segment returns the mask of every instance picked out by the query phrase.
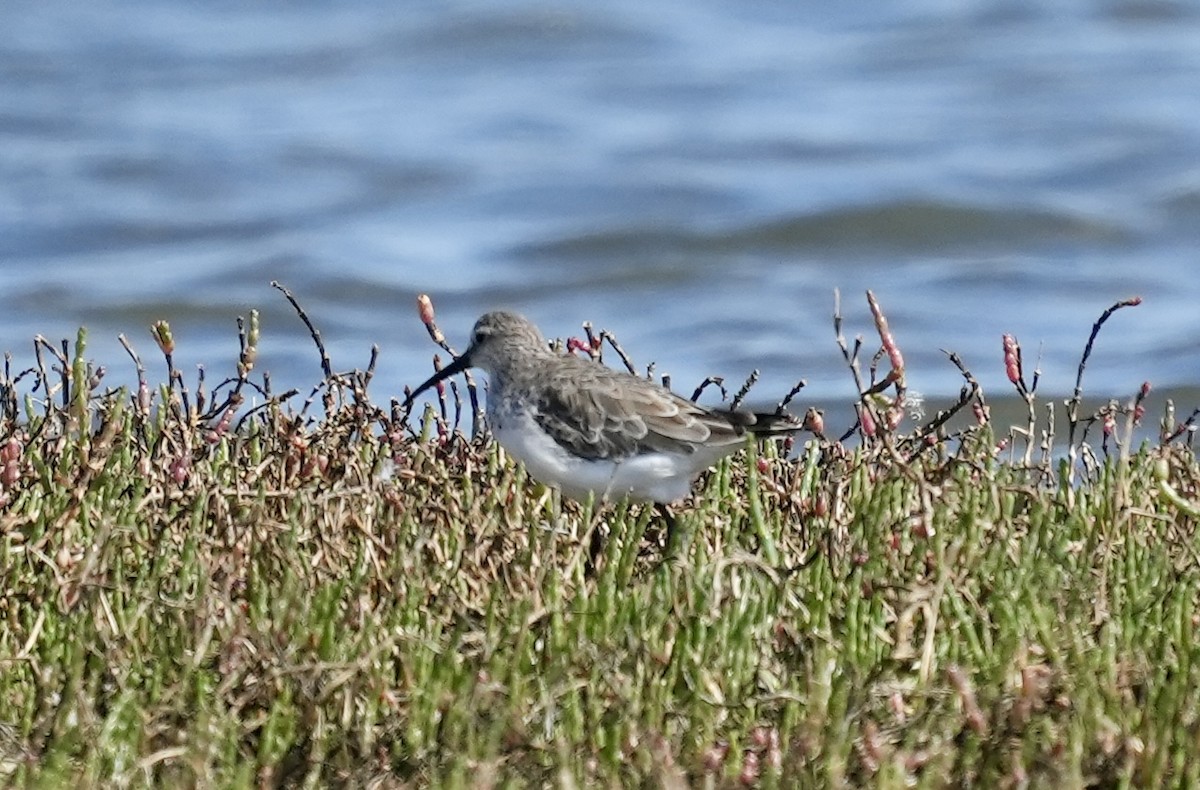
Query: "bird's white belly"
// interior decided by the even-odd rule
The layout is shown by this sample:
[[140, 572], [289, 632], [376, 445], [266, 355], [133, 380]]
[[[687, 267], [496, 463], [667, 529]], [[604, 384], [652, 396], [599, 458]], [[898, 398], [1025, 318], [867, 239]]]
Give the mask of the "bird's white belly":
[[693, 478], [705, 467], [697, 465], [700, 460], [694, 455], [673, 455], [657, 452], [638, 455], [619, 461], [586, 459], [573, 455], [546, 433], [527, 415], [511, 415], [493, 426], [493, 434], [506, 451], [523, 464], [532, 477], [545, 484], [559, 487], [568, 497], [585, 501], [591, 492], [599, 500], [616, 500], [624, 498], [670, 503], [688, 496]]

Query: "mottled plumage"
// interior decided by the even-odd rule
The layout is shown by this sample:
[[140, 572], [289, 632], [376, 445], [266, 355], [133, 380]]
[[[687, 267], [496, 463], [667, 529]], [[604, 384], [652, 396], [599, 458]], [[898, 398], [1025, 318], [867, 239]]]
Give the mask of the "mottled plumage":
[[744, 446], [745, 436], [789, 433], [801, 427], [793, 416], [706, 409], [648, 380], [609, 368], [592, 360], [553, 352], [535, 325], [516, 313], [497, 311], [484, 314], [474, 326], [470, 346], [458, 359], [417, 388], [407, 401], [437, 382], [471, 366], [487, 371], [489, 382], [487, 410], [490, 427], [497, 440], [541, 482], [558, 486], [568, 495], [582, 499], [590, 493], [609, 499], [624, 497], [668, 503], [685, 497], [698, 474], [723, 456]]

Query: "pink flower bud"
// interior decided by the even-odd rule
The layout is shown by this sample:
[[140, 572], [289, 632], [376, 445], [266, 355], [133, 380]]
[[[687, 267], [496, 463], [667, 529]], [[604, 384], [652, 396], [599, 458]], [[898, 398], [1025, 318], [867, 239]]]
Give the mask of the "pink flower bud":
[[176, 484], [183, 485], [187, 480], [189, 473], [189, 463], [186, 457], [181, 456], [173, 461], [170, 466], [169, 473]]
[[4, 463], [2, 472], [0, 472], [0, 486], [6, 489], [14, 487], [19, 480], [21, 467], [19, 461], [15, 460], [11, 460]]
[[717, 742], [704, 751], [702, 758], [702, 763], [707, 773], [715, 773], [720, 770], [726, 758], [729, 748], [728, 742], [723, 740]]
[[867, 437], [873, 437], [876, 433], [876, 424], [870, 410], [864, 406], [860, 405], [858, 409], [862, 433]]
[[434, 309], [431, 298], [426, 294], [420, 294], [417, 298], [417, 303], [420, 320], [427, 325], [432, 324], [435, 319]]
[[760, 761], [758, 755], [753, 752], [746, 752], [743, 757], [743, 762], [742, 769], [739, 775], [739, 781], [744, 785], [748, 786], [756, 784], [760, 775]]
[[777, 773], [781, 770], [783, 762], [783, 753], [779, 739], [778, 731], [773, 730], [773, 739], [767, 750], [767, 763], [769, 768], [773, 773]]
[[805, 415], [803, 423], [803, 427], [814, 434], [824, 434], [824, 429], [823, 414], [815, 408], [809, 408]]
[[873, 315], [878, 333], [885, 351], [888, 355], [892, 371], [901, 375], [905, 367], [903, 357], [890, 330], [887, 319], [872, 292], [868, 289], [867, 294], [868, 305]]
[[1011, 383], [1017, 384], [1021, 378], [1019, 345], [1013, 335], [1005, 334], [1003, 338], [1004, 359], [1007, 376]]

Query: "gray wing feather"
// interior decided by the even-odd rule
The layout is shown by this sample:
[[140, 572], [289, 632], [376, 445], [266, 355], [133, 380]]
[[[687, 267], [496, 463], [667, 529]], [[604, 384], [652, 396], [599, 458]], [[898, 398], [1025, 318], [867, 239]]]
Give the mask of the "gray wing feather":
[[570, 452], [588, 459], [622, 459], [648, 450], [692, 454], [703, 444], [715, 446], [738, 444], [757, 420], [754, 415], [731, 412], [714, 412], [676, 395], [648, 380], [615, 371], [591, 361], [569, 357], [573, 361], [552, 378], [541, 383], [535, 419], [541, 428]]

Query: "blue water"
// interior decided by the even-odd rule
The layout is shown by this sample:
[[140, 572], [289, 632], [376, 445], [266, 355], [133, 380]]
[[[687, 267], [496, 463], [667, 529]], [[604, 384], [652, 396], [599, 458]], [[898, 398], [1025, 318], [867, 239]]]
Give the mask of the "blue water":
[[821, 5], [774, 2], [477, 2], [206, 4], [13, 0], [0, 13], [0, 344], [28, 365], [34, 334], [71, 338], [81, 323], [91, 331], [90, 351], [116, 381], [133, 375], [115, 336], [126, 333], [148, 361], [156, 359], [146, 326], [162, 318], [174, 326], [181, 364], [231, 372], [237, 351], [235, 318], [256, 306], [263, 314], [262, 365], [281, 386], [309, 386], [321, 373], [308, 334], [269, 281], [280, 279], [296, 293], [322, 331], [337, 368], [365, 367], [372, 342], [382, 347], [373, 393], [379, 401], [426, 376], [433, 348], [415, 314], [415, 294], [430, 292], [450, 340], [461, 346], [476, 315], [497, 305], [521, 309], [552, 335], [577, 334], [584, 319], [613, 330], [641, 365], [654, 360], [685, 391], [709, 373], [735, 380], [760, 367], [760, 397], [771, 398], [804, 377], [813, 400], [844, 398], [852, 389], [831, 331], [833, 291], [841, 288], [847, 333], [873, 337], [862, 290], [878, 294], [908, 362], [910, 386], [930, 394], [956, 393], [961, 380], [938, 349], [956, 349], [989, 390], [1005, 392], [1000, 337], [1010, 331], [1041, 364], [1045, 390], [1068, 393], [1090, 324], [1113, 301], [1140, 294], [1146, 303], [1116, 315], [1098, 343], [1086, 382], [1093, 393], [1131, 394], [1145, 378], [1162, 388], [1200, 383], [1200, 100], [1200, 7], [1183, 2], [923, 2]]

